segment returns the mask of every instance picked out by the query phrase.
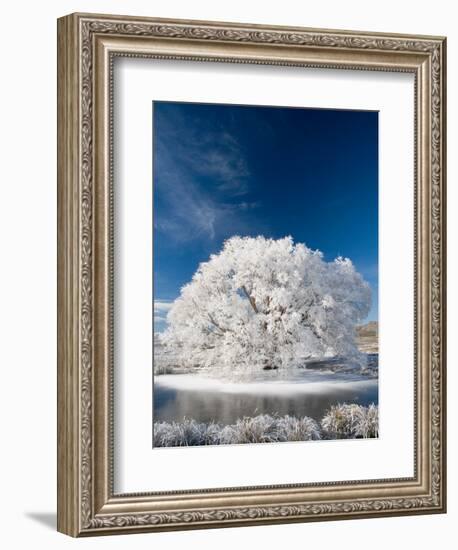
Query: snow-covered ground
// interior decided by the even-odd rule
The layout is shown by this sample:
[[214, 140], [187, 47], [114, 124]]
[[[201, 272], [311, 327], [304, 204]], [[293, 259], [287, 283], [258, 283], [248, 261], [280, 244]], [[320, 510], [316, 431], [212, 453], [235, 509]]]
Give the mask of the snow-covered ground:
[[282, 395], [300, 394], [304, 395], [325, 393], [350, 387], [357, 389], [377, 387], [378, 380], [356, 373], [337, 373], [328, 371], [312, 370], [303, 369], [294, 376], [287, 379], [277, 379], [267, 375], [265, 380], [260, 380], [240, 383], [228, 382], [198, 374], [179, 374], [161, 375], [155, 379], [155, 389], [170, 389], [178, 391], [198, 391], [203, 392], [237, 394]]

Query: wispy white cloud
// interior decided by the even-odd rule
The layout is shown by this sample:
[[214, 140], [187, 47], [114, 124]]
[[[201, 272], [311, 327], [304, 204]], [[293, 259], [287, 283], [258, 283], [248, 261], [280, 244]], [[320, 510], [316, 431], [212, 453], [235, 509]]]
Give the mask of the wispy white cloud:
[[167, 233], [178, 241], [185, 241], [192, 240], [203, 235], [212, 239], [215, 237], [215, 224], [219, 214], [219, 207], [206, 197], [189, 183], [174, 181], [174, 178], [169, 178], [166, 190], [163, 194], [167, 204], [167, 213], [155, 221], [155, 228]]
[[168, 312], [171, 308], [173, 304], [173, 301], [169, 300], [154, 300], [154, 311], [158, 313], [164, 312]]
[[167, 322], [167, 313], [171, 308], [174, 302], [170, 300], [154, 300], [154, 321], [155, 325], [158, 325], [164, 327]]
[[183, 124], [176, 111], [168, 121], [161, 120], [161, 133], [155, 136], [155, 173], [160, 176], [155, 182], [158, 202], [155, 211], [160, 213], [154, 221], [154, 228], [165, 233], [179, 244], [202, 238], [214, 239], [218, 233], [229, 226], [235, 230], [244, 231], [240, 226], [240, 215], [258, 205], [246, 199], [249, 188], [250, 171], [242, 148], [237, 139], [228, 131], [217, 131], [213, 128], [207, 128], [204, 120], [196, 120], [194, 125]]
[[210, 132], [205, 141], [205, 145], [202, 149], [202, 140], [198, 140], [199, 147], [192, 145], [181, 152], [182, 159], [198, 173], [201, 175], [214, 178], [214, 184], [216, 188], [230, 196], [235, 197], [245, 195], [249, 190], [247, 179], [250, 173], [242, 148], [234, 137], [227, 133], [221, 135]]
[[247, 182], [250, 172], [244, 151], [238, 139], [230, 131], [208, 125], [205, 119], [194, 117], [191, 124], [188, 120], [184, 121], [181, 115], [176, 111], [168, 113], [168, 120], [161, 119], [161, 134], [155, 136], [156, 146], [159, 153], [157, 159], [161, 162], [164, 151], [171, 152], [174, 160], [179, 162], [185, 172], [190, 169], [196, 174], [211, 177], [216, 188], [234, 196], [240, 196], [249, 191]]

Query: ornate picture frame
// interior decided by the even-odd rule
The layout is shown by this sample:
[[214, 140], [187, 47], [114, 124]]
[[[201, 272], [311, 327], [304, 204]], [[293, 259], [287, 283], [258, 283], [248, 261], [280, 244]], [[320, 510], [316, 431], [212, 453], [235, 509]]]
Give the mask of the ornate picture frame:
[[[58, 530], [72, 536], [81, 536], [373, 517], [446, 512], [445, 432], [445, 69], [446, 41], [444, 37], [396, 35], [360, 32], [88, 14], [74, 14], [58, 19]], [[116, 494], [113, 489], [114, 461], [113, 436], [113, 279], [114, 273], [113, 246], [114, 217], [112, 205], [113, 183], [113, 60], [117, 57], [131, 57], [176, 60], [412, 73], [415, 79], [415, 221], [415, 307], [414, 476], [409, 478], [328, 482], [229, 488]]]

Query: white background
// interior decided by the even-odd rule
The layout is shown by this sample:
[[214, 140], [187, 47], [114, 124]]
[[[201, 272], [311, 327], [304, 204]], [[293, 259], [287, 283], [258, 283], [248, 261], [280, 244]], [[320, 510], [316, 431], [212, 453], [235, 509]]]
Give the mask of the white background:
[[[114, 159], [116, 224], [115, 253], [116, 269], [115, 320], [115, 493], [316, 482], [409, 477], [413, 476], [413, 196], [414, 79], [412, 74], [398, 73], [309, 69], [213, 63], [193, 63], [124, 58], [115, 61], [114, 88]], [[151, 99], [162, 100], [251, 104], [301, 106], [379, 111], [379, 203], [380, 373], [380, 437], [376, 440], [353, 440], [313, 443], [217, 446], [180, 449], [151, 449], [151, 443], [152, 285], [152, 183], [152, 156]], [[272, 469], [270, 464], [288, 464], [287, 468]]]
[[[149, 548], [153, 545], [162, 548], [225, 548], [259, 546], [272, 549], [287, 545], [347, 549], [384, 549], [405, 544], [412, 548], [452, 548], [458, 517], [457, 476], [455, 464], [458, 458], [457, 401], [451, 393], [458, 383], [456, 364], [458, 358], [457, 339], [452, 337], [458, 330], [456, 281], [458, 277], [458, 223], [455, 211], [458, 205], [456, 156], [452, 154], [458, 147], [456, 123], [458, 80], [456, 17], [450, 0], [403, 2], [388, 0], [375, 6], [368, 2], [328, 0], [303, 3], [285, 0], [280, 3], [239, 0], [228, 2], [163, 0], [122, 2], [111, 0], [36, 3], [19, 1], [4, 7], [2, 21], [2, 78], [0, 116], [2, 161], [0, 214], [2, 255], [0, 291], [2, 363], [3, 373], [1, 398], [1, 490], [2, 545], [8, 548], [66, 548], [78, 545], [90, 548]], [[408, 517], [189, 532], [73, 540], [55, 532], [56, 408], [56, 300], [55, 296], [56, 264], [56, 201], [55, 180], [56, 150], [55, 17], [74, 11], [86, 11], [308, 26], [448, 35], [449, 135], [449, 182], [448, 197], [449, 223], [449, 349], [449, 513], [445, 515]]]

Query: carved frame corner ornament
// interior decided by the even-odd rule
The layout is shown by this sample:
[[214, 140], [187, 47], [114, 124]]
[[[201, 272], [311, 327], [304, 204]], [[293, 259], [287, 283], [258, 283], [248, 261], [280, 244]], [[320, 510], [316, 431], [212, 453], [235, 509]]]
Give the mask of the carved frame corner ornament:
[[[217, 527], [444, 512], [446, 491], [445, 462], [445, 38], [198, 21], [172, 20], [87, 14], [74, 14], [58, 19], [58, 531], [74, 536]], [[113, 276], [112, 245], [113, 219], [111, 205], [112, 179], [112, 60], [117, 56], [276, 65], [403, 72], [414, 73], [415, 83], [415, 329], [415, 474], [413, 478], [219, 489], [119, 495], [113, 494], [112, 419], [112, 280]]]

